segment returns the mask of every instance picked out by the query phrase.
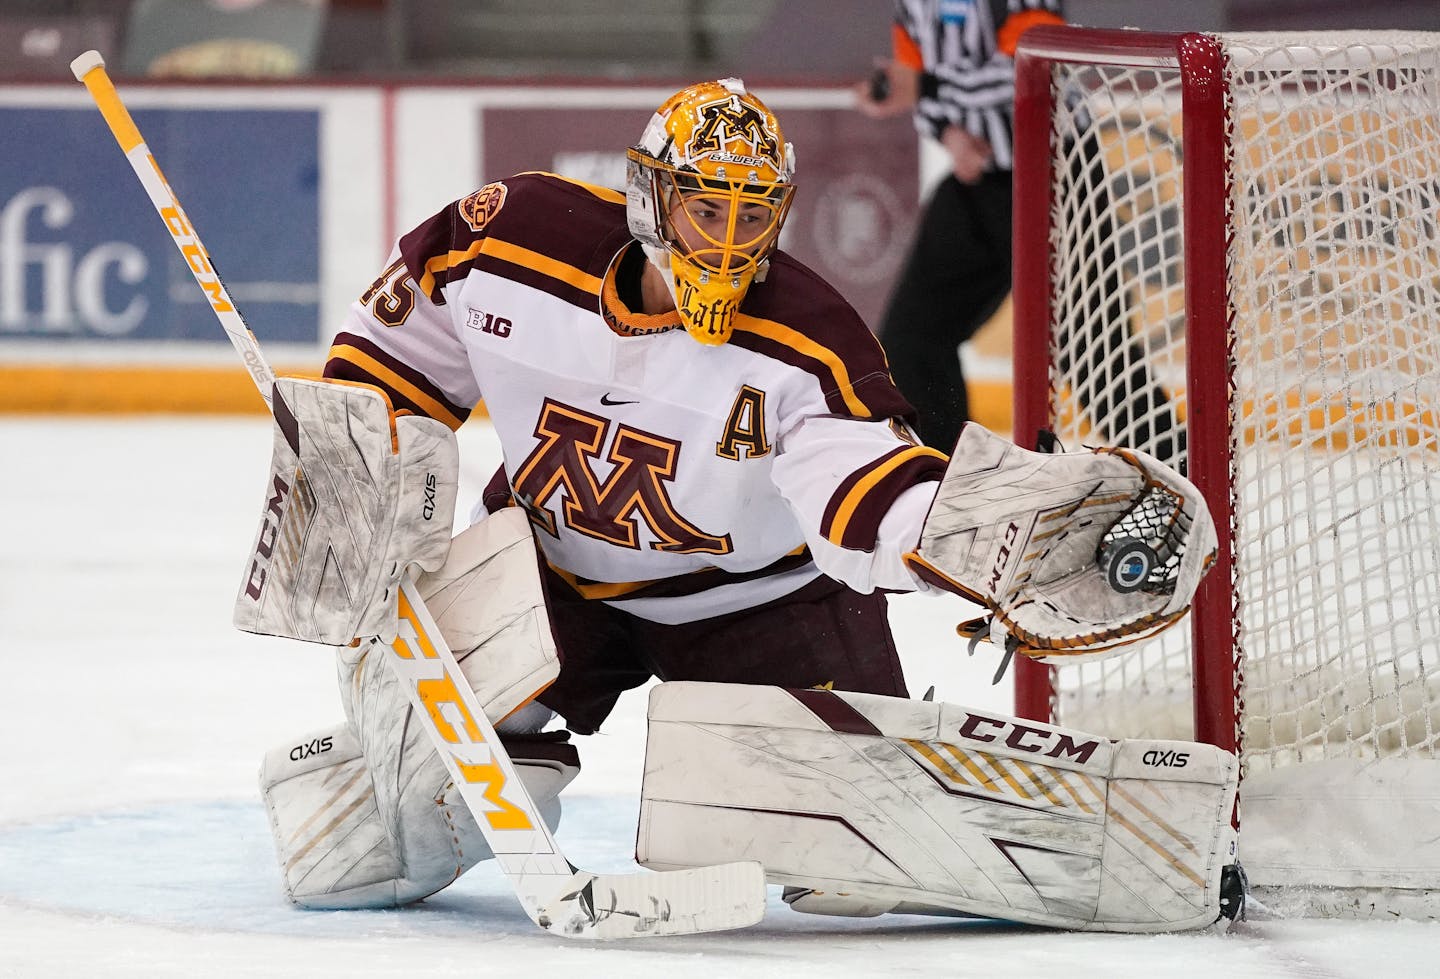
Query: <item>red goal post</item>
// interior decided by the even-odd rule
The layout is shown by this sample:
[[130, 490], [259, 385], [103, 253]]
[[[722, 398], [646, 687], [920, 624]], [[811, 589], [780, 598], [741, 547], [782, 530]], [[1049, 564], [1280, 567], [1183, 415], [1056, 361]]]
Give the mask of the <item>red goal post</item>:
[[1241, 855], [1257, 884], [1302, 897], [1296, 906], [1335, 915], [1377, 910], [1433, 916], [1440, 891], [1440, 845], [1401, 826], [1440, 824], [1440, 240], [1440, 34], [1393, 32], [1210, 35], [1047, 27], [1026, 32], [1016, 54], [1014, 370], [1016, 441], [1032, 447], [1040, 430], [1054, 431], [1064, 444], [1133, 445], [1181, 466], [1206, 496], [1220, 532], [1219, 560], [1200, 588], [1190, 622], [1118, 656], [1082, 667], [1017, 666], [1017, 713], [1113, 736], [1191, 738], [1238, 751], [1242, 760]]
[[[1055, 430], [1049, 393], [1051, 358], [1036, 355], [1049, 348], [1053, 313], [1051, 270], [1062, 258], [1050, 244], [1053, 195], [1052, 119], [1057, 105], [1051, 67], [1058, 62], [1101, 62], [1130, 67], [1176, 67], [1180, 81], [1185, 123], [1185, 236], [1224, 242], [1226, 221], [1225, 98], [1219, 79], [1222, 54], [1214, 38], [1199, 34], [1171, 34], [1050, 27], [1027, 31], [1016, 54], [1014, 328], [1015, 440], [1033, 448], [1041, 430]], [[1184, 282], [1187, 319], [1194, 327], [1186, 377], [1189, 392], [1206, 389], [1196, 378], [1227, 376], [1224, 248], [1191, 247], [1185, 253], [1198, 263], [1187, 267]], [[1230, 526], [1226, 404], [1224, 396], [1194, 405], [1188, 423], [1209, 436], [1192, 439], [1187, 474], [1209, 501], [1217, 529]], [[1196, 661], [1195, 738], [1231, 750], [1236, 750], [1235, 676], [1224, 655]], [[1216, 564], [1202, 583], [1190, 625], [1197, 645], [1230, 643], [1228, 584], [1234, 570], [1230, 535], [1222, 533]], [[1052, 715], [1051, 669], [1026, 661], [1017, 668], [1017, 712], [1026, 718], [1047, 719]], [[1194, 343], [1194, 335], [1213, 342]]]

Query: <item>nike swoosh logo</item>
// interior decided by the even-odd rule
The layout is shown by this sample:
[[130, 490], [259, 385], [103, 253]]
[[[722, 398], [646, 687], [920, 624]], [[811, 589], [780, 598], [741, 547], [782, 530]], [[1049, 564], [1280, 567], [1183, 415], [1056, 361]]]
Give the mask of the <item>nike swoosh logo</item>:
[[615, 400], [610, 400], [608, 392], [599, 398], [601, 405], [611, 406], [635, 404], [639, 401]]

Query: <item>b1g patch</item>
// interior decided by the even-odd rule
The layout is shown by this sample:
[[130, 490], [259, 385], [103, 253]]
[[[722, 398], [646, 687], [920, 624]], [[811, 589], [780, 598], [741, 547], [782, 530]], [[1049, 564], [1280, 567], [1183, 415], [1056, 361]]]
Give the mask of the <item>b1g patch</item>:
[[507, 192], [506, 186], [499, 181], [484, 186], [460, 202], [458, 206], [459, 213], [466, 220], [471, 232], [480, 232], [486, 225], [500, 210], [504, 203]]

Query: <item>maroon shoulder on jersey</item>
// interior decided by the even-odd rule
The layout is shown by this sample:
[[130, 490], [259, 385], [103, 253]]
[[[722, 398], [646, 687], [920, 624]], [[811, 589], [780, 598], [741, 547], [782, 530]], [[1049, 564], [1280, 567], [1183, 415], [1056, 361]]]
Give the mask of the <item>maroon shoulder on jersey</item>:
[[400, 252], [414, 280], [434, 304], [444, 305], [443, 287], [478, 268], [547, 292], [583, 308], [597, 308], [600, 280], [609, 262], [629, 238], [623, 193], [539, 172], [519, 174], [488, 184], [429, 218], [400, 239]]
[[783, 251], [773, 255], [766, 280], [752, 285], [741, 305], [735, 331], [730, 342], [803, 370], [816, 378], [833, 413], [874, 420], [898, 418], [915, 425], [915, 412], [893, 383], [882, 347], [855, 309], [822, 277]]

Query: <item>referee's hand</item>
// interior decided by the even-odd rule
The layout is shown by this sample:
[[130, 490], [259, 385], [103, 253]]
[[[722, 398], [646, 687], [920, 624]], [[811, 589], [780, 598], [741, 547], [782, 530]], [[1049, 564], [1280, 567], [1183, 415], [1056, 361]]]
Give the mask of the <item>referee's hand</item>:
[[959, 181], [966, 184], [976, 184], [988, 168], [993, 157], [993, 151], [988, 141], [972, 134], [960, 126], [950, 125], [941, 135], [941, 141], [951, 157], [953, 173]]
[[889, 118], [913, 110], [918, 101], [919, 89], [919, 72], [893, 60], [877, 59], [873, 73], [853, 87], [857, 109], [866, 116], [878, 119]]

